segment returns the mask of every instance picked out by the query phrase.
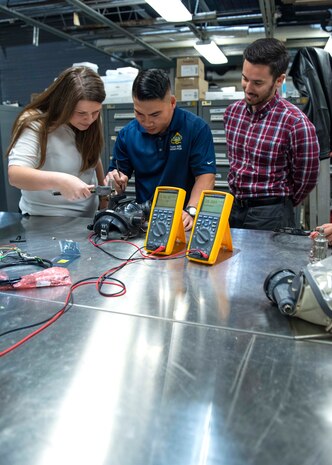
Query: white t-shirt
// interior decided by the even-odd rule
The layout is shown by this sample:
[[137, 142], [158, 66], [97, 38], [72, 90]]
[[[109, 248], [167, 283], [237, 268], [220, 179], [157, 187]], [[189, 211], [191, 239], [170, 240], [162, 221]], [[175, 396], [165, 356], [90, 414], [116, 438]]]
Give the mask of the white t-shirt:
[[[76, 176], [89, 185], [95, 185], [97, 180], [94, 167], [83, 172], [80, 172], [82, 162], [82, 158], [76, 147], [74, 131], [68, 125], [62, 125], [48, 135], [48, 139], [46, 153], [46, 161], [41, 170], [46, 171], [62, 172]], [[87, 199], [72, 202], [67, 200], [61, 196], [54, 196], [51, 191], [35, 191], [21, 190], [22, 195], [19, 204], [19, 206], [23, 214], [50, 216], [68, 216], [77, 217], [82, 216], [89, 217], [93, 216], [98, 207], [98, 196], [93, 195]], [[37, 168], [40, 158], [40, 151], [38, 137], [38, 133], [30, 129], [25, 129], [21, 136], [12, 149], [9, 155], [9, 165], [14, 165], [35, 168]]]

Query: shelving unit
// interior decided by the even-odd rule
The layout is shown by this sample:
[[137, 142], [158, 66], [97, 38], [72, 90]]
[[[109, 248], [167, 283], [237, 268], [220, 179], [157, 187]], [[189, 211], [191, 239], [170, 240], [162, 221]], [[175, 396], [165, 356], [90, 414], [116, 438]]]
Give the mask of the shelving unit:
[[[121, 104], [108, 104], [104, 106], [103, 117], [105, 131], [104, 135], [105, 139], [105, 146], [103, 162], [105, 173], [107, 173], [111, 158], [112, 158], [113, 150], [117, 137], [121, 129], [129, 123], [135, 116], [132, 103], [125, 103]], [[133, 175], [129, 181], [126, 191], [127, 194], [135, 196], [135, 179]]]
[[8, 178], [8, 162], [5, 155], [10, 142], [12, 127], [15, 119], [22, 109], [23, 108], [12, 106], [0, 105], [0, 152], [2, 163], [0, 163], [0, 211], [9, 211], [18, 212], [18, 206], [21, 194], [20, 190], [9, 185]]
[[216, 162], [217, 170], [215, 188], [228, 192], [229, 192], [229, 188], [227, 180], [227, 176], [229, 169], [229, 164], [227, 156], [226, 138], [223, 119], [226, 108], [236, 100], [204, 100], [199, 103], [199, 116], [207, 122], [212, 132], [216, 156]]

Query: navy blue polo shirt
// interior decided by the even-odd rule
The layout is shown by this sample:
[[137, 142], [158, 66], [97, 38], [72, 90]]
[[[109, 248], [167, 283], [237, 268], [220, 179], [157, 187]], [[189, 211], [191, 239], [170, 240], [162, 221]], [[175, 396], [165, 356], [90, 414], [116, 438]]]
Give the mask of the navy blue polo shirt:
[[176, 107], [170, 125], [165, 133], [161, 135], [154, 135], [148, 134], [135, 118], [123, 128], [122, 128], [117, 137], [113, 152], [113, 157], [109, 169], [111, 171], [116, 168], [115, 160], [118, 161], [119, 170], [130, 178], [134, 171], [135, 177], [136, 201], [142, 203], [153, 198], [154, 192], [157, 186], [169, 186], [183, 188], [187, 193], [187, 201], [190, 195], [196, 176], [208, 173], [216, 174], [216, 165], [212, 134], [210, 128], [204, 120], [190, 112]]

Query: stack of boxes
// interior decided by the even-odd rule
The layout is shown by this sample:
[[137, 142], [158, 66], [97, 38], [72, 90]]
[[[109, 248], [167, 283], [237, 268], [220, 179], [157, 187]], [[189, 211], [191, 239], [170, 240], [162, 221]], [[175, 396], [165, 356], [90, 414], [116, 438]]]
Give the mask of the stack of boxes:
[[196, 101], [205, 99], [205, 94], [208, 89], [208, 81], [205, 80], [204, 68], [204, 64], [200, 58], [196, 57], [189, 57], [185, 58], [177, 58], [177, 69], [175, 81], [175, 95], [177, 100], [182, 101]]
[[105, 76], [101, 76], [102, 81], [103, 79], [106, 95], [106, 97], [103, 104], [120, 103], [132, 103], [132, 86], [135, 79], [138, 73], [138, 69], [130, 67], [124, 67], [122, 68], [118, 68], [115, 70], [107, 70]]

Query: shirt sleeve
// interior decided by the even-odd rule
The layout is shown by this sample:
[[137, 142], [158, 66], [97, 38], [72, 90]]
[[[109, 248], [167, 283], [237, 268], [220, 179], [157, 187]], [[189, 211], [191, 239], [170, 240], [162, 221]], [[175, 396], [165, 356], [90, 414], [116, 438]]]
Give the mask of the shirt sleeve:
[[315, 186], [317, 182], [319, 173], [319, 155], [320, 151], [319, 144], [314, 126], [307, 118], [301, 119], [294, 125], [291, 132], [291, 144], [293, 155], [292, 173], [294, 190], [293, 193], [293, 202], [295, 206], [301, 203], [304, 199]]
[[216, 161], [215, 152], [212, 134], [209, 125], [205, 124], [200, 127], [196, 127], [196, 135], [193, 140], [193, 143], [191, 149], [191, 160], [190, 164], [194, 176], [198, 176], [204, 174], [210, 173], [215, 174], [216, 172]]
[[28, 128], [23, 131], [21, 135], [11, 150], [9, 154], [8, 161], [8, 165], [15, 165], [28, 167], [35, 168], [39, 165], [40, 159], [40, 147], [38, 137], [38, 131]]

